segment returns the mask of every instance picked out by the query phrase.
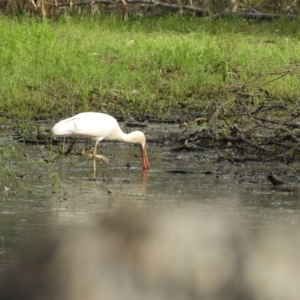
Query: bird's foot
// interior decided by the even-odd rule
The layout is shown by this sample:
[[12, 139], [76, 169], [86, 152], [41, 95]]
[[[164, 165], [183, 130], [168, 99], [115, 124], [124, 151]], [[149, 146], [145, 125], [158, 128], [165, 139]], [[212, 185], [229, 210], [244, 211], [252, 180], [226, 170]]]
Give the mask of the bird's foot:
[[109, 161], [108, 159], [101, 155], [95, 155], [95, 157], [99, 159], [106, 164], [111, 165], [112, 165]]
[[85, 150], [85, 146], [82, 150], [82, 155], [87, 156], [85, 157], [97, 158], [99, 159], [106, 164], [111, 165], [112, 165], [109, 161], [108, 159], [101, 155], [96, 155], [89, 153], [88, 154]]

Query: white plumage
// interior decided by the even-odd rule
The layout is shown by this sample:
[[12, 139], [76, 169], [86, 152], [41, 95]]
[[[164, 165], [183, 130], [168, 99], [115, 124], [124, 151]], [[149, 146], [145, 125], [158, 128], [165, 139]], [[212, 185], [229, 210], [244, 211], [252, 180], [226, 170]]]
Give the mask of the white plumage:
[[103, 139], [107, 137], [110, 133], [118, 124], [115, 118], [109, 115], [102, 113], [88, 112], [84, 112], [63, 120], [59, 122], [54, 126], [52, 130], [53, 136], [64, 136], [64, 137], [68, 136], [85, 138], [98, 139]]
[[117, 121], [114, 117], [103, 113], [91, 112], [84, 112], [58, 122], [52, 129], [52, 133], [53, 137], [67, 137], [69, 136], [77, 138], [91, 139], [96, 141], [93, 154], [87, 153], [85, 151], [85, 145], [82, 151], [83, 155], [94, 158], [94, 172], [96, 172], [96, 158], [100, 159], [106, 163], [110, 164], [108, 160], [102, 155], [97, 155], [97, 149], [98, 143], [104, 139], [113, 140], [130, 143], [138, 144], [141, 148], [142, 164], [143, 169], [150, 169], [146, 151], [146, 138], [143, 132], [139, 131], [135, 131], [128, 134], [125, 133], [121, 130]]

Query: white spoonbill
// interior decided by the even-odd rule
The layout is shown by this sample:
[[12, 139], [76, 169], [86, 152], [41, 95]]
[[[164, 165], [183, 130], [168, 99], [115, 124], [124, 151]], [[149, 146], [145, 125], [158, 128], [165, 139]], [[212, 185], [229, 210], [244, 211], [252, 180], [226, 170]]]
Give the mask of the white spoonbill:
[[97, 147], [99, 142], [105, 139], [110, 140], [116, 140], [122, 142], [137, 144], [140, 145], [142, 161], [142, 168], [146, 170], [150, 169], [146, 151], [146, 138], [143, 132], [139, 131], [135, 131], [128, 134], [125, 133], [121, 130], [117, 121], [114, 117], [103, 113], [93, 112], [84, 112], [63, 120], [54, 125], [52, 132], [53, 137], [69, 137], [90, 139], [95, 141], [95, 146], [92, 154], [85, 152], [85, 146], [82, 150], [82, 154], [85, 156], [92, 157], [94, 165], [94, 176], [96, 173], [96, 158], [101, 159], [104, 163], [111, 164], [103, 155], [97, 155]]

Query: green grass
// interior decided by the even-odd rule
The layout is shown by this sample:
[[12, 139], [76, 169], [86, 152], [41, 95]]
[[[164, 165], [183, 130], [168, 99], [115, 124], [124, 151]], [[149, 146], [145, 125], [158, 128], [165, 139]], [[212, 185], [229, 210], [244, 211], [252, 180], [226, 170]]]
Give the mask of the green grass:
[[[81, 111], [101, 111], [118, 115], [145, 113], [159, 117], [164, 116], [177, 107], [185, 107], [206, 111], [212, 101], [219, 102], [233, 103], [235, 95], [225, 87], [245, 82], [260, 73], [279, 71], [300, 63], [299, 20], [268, 23], [251, 23], [240, 20], [206, 20], [199, 18], [172, 16], [153, 19], [135, 19], [124, 22], [113, 16], [100, 16], [95, 18], [78, 18], [41, 22], [33, 18], [12, 18], [0, 16], [0, 114], [14, 117], [48, 117], [69, 116]], [[298, 98], [300, 94], [299, 73], [293, 72], [279, 80], [266, 84], [274, 76], [262, 79], [245, 88], [252, 90], [261, 86], [268, 91], [270, 98], [279, 101]], [[257, 106], [263, 100], [260, 96], [255, 102]]]

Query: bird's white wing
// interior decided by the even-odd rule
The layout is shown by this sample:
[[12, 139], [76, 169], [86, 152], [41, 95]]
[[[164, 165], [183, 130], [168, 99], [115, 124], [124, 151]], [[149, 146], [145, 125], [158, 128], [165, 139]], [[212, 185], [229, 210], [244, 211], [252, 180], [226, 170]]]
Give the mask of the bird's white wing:
[[106, 114], [93, 112], [84, 112], [86, 113], [81, 113], [70, 118], [63, 120], [59, 122], [52, 128], [53, 136], [67, 136], [82, 137], [96, 139], [103, 139], [109, 136], [110, 132], [118, 126], [116, 119]]
[[66, 119], [59, 122], [52, 128], [52, 135], [55, 136], [72, 136], [74, 132], [74, 128], [75, 124], [74, 123], [74, 118], [76, 117], [72, 117], [67, 119]]

